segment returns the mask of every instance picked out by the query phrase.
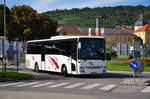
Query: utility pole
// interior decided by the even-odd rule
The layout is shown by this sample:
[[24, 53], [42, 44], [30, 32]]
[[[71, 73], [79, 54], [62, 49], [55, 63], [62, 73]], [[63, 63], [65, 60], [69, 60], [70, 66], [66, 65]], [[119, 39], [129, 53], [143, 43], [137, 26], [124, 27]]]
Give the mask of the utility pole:
[[99, 32], [98, 27], [98, 18], [96, 18], [96, 27], [95, 32], [96, 30], [96, 35], [97, 37]]
[[18, 55], [18, 38], [16, 38], [16, 60], [17, 72], [18, 73], [19, 60]]
[[5, 46], [6, 32], [6, 0], [4, 0], [4, 39], [2, 41], [2, 63], [3, 73], [7, 72], [6, 71], [6, 57]]
[[98, 18], [96, 18], [96, 27], [97, 29], [99, 24], [98, 23]]

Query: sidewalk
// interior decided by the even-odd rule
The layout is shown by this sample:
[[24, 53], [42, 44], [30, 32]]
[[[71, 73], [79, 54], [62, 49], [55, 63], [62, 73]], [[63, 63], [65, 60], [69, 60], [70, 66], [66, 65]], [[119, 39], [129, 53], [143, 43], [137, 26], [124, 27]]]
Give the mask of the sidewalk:
[[137, 85], [148, 86], [150, 83], [149, 79], [142, 78], [142, 79], [139, 78], [135, 78], [135, 80], [132, 78], [128, 79], [125, 79], [125, 80], [121, 82], [121, 84], [128, 85]]

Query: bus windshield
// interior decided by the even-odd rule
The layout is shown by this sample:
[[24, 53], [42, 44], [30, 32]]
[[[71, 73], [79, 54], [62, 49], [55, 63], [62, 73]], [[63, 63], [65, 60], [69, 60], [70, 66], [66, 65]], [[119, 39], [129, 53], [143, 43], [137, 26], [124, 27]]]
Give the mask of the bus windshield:
[[82, 38], [78, 41], [80, 42], [79, 55], [78, 54], [79, 57], [77, 58], [85, 60], [90, 59], [97, 59], [104, 60], [105, 58], [105, 40], [104, 39], [96, 38], [92, 39], [94, 38]]

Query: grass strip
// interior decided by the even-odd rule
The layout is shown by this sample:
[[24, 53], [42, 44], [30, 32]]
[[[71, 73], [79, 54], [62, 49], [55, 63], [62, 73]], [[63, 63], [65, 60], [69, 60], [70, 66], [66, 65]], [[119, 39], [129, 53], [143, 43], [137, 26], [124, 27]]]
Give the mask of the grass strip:
[[[130, 68], [129, 64], [119, 64], [123, 61], [118, 61], [110, 60], [112, 61], [107, 61], [107, 70], [110, 71], [132, 71], [134, 70]], [[150, 66], [146, 66], [145, 64], [144, 69], [145, 72], [150, 72]]]
[[[17, 60], [8, 60], [7, 66], [10, 66], [15, 65], [16, 61]], [[20, 63], [25, 63], [25, 59], [20, 59], [22, 60], [19, 60]], [[2, 66], [2, 61], [0, 61], [0, 66]]]
[[2, 70], [0, 70], [0, 80], [4, 80], [2, 81], [7, 80], [18, 80], [23, 79], [32, 78], [32, 75], [30, 74], [22, 73], [18, 73], [13, 71], [7, 70], [5, 74], [2, 73]]

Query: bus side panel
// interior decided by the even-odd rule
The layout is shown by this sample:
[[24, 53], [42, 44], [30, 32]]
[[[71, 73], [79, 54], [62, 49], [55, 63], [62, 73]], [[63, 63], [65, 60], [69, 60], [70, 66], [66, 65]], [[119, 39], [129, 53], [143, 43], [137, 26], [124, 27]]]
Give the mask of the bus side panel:
[[32, 69], [34, 69], [35, 65], [35, 63], [38, 63], [39, 69], [40, 71], [42, 67], [41, 66], [41, 55], [35, 54], [26, 54], [26, 67]]
[[46, 56], [45, 60], [46, 64], [46, 69], [47, 71], [60, 72], [61, 74], [61, 70], [63, 63], [67, 64], [66, 63], [67, 58], [62, 56], [63, 55], [46, 55], [45, 58]]
[[46, 70], [49, 71], [57, 72], [61, 73], [62, 66], [65, 65], [67, 69], [67, 73], [70, 74], [72, 74], [71, 65], [71, 63], [74, 63], [75, 65], [76, 61], [74, 61], [69, 57], [61, 55], [46, 55], [46, 61], [45, 59], [46, 65]]

